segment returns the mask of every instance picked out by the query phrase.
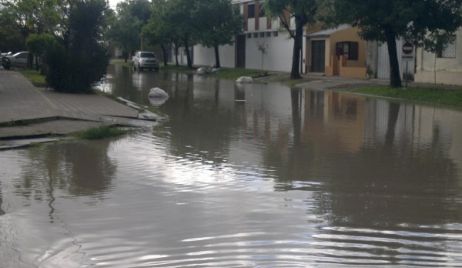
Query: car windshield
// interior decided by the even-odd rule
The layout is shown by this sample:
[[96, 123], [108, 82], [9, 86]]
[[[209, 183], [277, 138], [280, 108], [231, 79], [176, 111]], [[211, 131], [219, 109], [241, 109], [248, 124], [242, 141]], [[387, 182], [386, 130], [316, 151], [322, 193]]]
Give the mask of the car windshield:
[[28, 53], [26, 52], [19, 52], [15, 54], [14, 53], [13, 57], [24, 56]]
[[155, 58], [155, 57], [154, 53], [148, 52], [141, 52], [140, 55], [141, 58]]

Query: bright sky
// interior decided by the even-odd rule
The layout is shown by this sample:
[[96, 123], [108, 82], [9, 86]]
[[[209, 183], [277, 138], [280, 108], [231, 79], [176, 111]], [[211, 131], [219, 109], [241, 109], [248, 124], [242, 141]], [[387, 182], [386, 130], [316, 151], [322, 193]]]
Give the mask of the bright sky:
[[115, 9], [117, 4], [118, 3], [124, 1], [122, 0], [109, 0], [109, 4], [112, 9]]

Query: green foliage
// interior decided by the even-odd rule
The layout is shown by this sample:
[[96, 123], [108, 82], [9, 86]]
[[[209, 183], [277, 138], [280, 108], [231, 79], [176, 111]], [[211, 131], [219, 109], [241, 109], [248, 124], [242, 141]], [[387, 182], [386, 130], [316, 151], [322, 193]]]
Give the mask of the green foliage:
[[356, 0], [325, 0], [328, 6], [332, 7], [331, 12], [333, 20], [339, 23], [347, 23], [357, 26], [361, 29], [361, 35], [368, 40], [386, 41], [389, 48], [389, 52], [391, 67], [391, 85], [396, 88], [401, 86], [395, 41], [398, 37], [403, 37], [417, 45], [423, 45], [429, 33], [444, 31], [450, 34], [457, 30], [458, 27], [462, 25], [462, 5], [460, 0], [429, 0], [425, 1], [405, 0], [372, 1]]
[[104, 139], [106, 138], [117, 137], [125, 134], [129, 132], [128, 131], [123, 129], [106, 126], [102, 126], [102, 127], [93, 128], [77, 133], [76, 136], [81, 139], [92, 140]]
[[361, 94], [372, 95], [390, 98], [394, 98], [418, 102], [441, 105], [445, 105], [457, 107], [462, 107], [462, 89], [455, 89], [433, 88], [412, 87], [405, 89], [399, 89], [387, 87], [375, 86], [377, 87], [366, 87], [352, 90], [352, 92]]
[[30, 52], [36, 55], [41, 56], [42, 56], [55, 40], [54, 36], [50, 34], [30, 34], [26, 41], [26, 45]]
[[220, 68], [220, 63], [218, 46], [232, 43], [235, 36], [242, 32], [242, 18], [239, 9], [233, 6], [230, 0], [203, 0], [197, 2], [194, 13], [194, 15], [197, 19], [198, 38], [200, 43], [207, 47], [215, 47], [215, 52], [216, 62], [215, 66]]
[[231, 0], [204, 0], [198, 2], [195, 8], [195, 16], [197, 19], [197, 27], [200, 29], [199, 34], [200, 43], [208, 47], [218, 46], [219, 45], [232, 44], [235, 36], [242, 32], [243, 19], [238, 8], [232, 6]]
[[147, 24], [143, 27], [142, 31], [142, 35], [145, 42], [152, 46], [160, 46], [162, 50], [164, 64], [166, 67], [168, 59], [167, 60], [168, 53], [167, 49], [170, 44], [174, 43], [179, 44], [180, 40], [178, 35], [174, 29], [174, 24], [166, 19], [166, 13], [167, 4], [165, 0], [154, 0], [152, 4], [151, 16]]
[[[181, 44], [185, 49], [187, 60], [187, 64], [189, 68], [192, 68], [192, 58], [190, 54], [189, 48], [195, 44], [199, 39], [199, 33], [200, 29], [197, 24], [198, 20], [195, 15], [195, 8], [200, 0], [167, 0], [167, 5], [164, 16], [164, 19], [168, 22], [169, 28], [174, 34], [175, 39], [178, 38]], [[175, 43], [176, 47], [178, 47], [179, 43]], [[179, 42], [176, 39], [175, 42]]]
[[15, 16], [12, 14], [12, 10], [8, 8], [0, 9], [0, 52], [11, 51], [17, 51], [25, 49], [24, 43], [24, 39], [21, 32], [21, 28], [16, 24]]
[[13, 15], [16, 26], [20, 28], [22, 36], [25, 38], [32, 33], [45, 33], [43, 32], [51, 33], [57, 30], [63, 15], [62, 9], [67, 4], [66, 1], [58, 0], [15, 0], [17, 1], [2, 0], [0, 3]]
[[80, 92], [91, 91], [92, 84], [100, 80], [105, 73], [109, 61], [109, 57], [106, 48], [100, 40], [103, 32], [104, 18], [104, 13], [107, 8], [105, 0], [83, 0], [75, 2], [71, 9], [68, 24], [68, 30], [65, 34], [66, 37], [59, 42], [54, 42], [47, 51], [46, 61], [49, 68], [46, 79], [49, 85], [58, 91], [71, 92]]
[[110, 27], [107, 33], [109, 40], [122, 49], [126, 60], [129, 54], [140, 48], [141, 44], [141, 38], [142, 28], [149, 20], [151, 13], [151, 6], [148, 0], [131, 0], [122, 2], [117, 5], [117, 14], [110, 24]]
[[448, 45], [449, 44], [455, 41], [455, 35], [449, 32], [445, 31], [435, 31], [427, 34], [423, 41], [423, 46], [426, 50], [430, 52], [437, 53], [444, 50]]

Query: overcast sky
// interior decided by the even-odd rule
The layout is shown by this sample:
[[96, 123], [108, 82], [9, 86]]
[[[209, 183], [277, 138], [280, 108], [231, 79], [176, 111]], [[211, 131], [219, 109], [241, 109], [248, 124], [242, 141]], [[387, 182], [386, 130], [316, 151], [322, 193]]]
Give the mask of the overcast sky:
[[122, 1], [123, 0], [109, 0], [109, 4], [111, 8], [115, 9], [115, 8], [117, 4], [118, 3]]

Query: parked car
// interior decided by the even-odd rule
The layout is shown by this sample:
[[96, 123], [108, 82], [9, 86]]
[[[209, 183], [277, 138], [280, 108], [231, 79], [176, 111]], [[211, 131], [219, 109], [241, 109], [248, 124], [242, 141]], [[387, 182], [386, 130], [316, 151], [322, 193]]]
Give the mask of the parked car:
[[137, 51], [133, 57], [132, 59], [134, 68], [136, 70], [142, 71], [144, 69], [148, 69], [152, 70], [153, 69], [157, 71], [159, 70], [159, 63], [154, 53], [153, 52], [145, 51]]
[[12, 55], [11, 54], [3, 56], [1, 62], [3, 67], [8, 70], [12, 67], [24, 67], [24, 68], [28, 66], [30, 54], [28, 51], [22, 51], [16, 53]]

